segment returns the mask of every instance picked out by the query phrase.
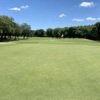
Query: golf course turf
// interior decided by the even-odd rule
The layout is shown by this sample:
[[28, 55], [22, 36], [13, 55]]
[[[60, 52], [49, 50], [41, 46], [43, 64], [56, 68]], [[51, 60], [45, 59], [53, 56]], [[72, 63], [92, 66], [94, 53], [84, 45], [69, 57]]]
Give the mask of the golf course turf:
[[84, 39], [66, 39], [44, 38], [32, 38], [30, 39], [17, 41], [12, 43], [2, 44], [0, 44], [0, 100], [100, 100], [100, 43], [98, 42], [93, 41]]

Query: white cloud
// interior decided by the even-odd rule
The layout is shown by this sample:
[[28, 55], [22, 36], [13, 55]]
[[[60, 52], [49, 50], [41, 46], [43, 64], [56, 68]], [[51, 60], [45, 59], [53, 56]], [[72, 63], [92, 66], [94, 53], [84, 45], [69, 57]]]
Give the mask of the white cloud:
[[20, 11], [22, 9], [15, 7], [13, 8], [8, 9], [11, 10]]
[[91, 7], [95, 6], [94, 3], [95, 2], [82, 2], [82, 3], [78, 5], [81, 7]]
[[90, 20], [93, 21], [97, 20], [97, 18], [89, 17], [87, 17], [86, 20]]
[[100, 20], [100, 18], [97, 18], [97, 20]]
[[60, 14], [59, 17], [61, 18], [67, 16], [64, 14]]
[[99, 20], [100, 20], [100, 18], [99, 18], [87, 17], [86, 20], [94, 21]]
[[80, 22], [84, 21], [84, 19], [74, 18], [71, 20], [74, 21]]
[[30, 6], [27, 5], [25, 6], [21, 6], [21, 8], [28, 8]]
[[99, 16], [98, 18], [88, 17], [84, 19], [79, 18], [81, 19], [77, 18], [73, 18], [72, 21], [80, 22], [85, 21], [96, 21], [100, 20]]
[[28, 8], [30, 6], [27, 5], [25, 6], [18, 7], [10, 8], [9, 9], [9, 10], [20, 11], [22, 9]]

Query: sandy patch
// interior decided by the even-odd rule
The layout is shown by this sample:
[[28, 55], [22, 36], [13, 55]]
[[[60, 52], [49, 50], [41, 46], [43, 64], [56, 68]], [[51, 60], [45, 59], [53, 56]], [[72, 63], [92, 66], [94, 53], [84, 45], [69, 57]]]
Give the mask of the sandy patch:
[[0, 44], [13, 44], [15, 42], [0, 42]]

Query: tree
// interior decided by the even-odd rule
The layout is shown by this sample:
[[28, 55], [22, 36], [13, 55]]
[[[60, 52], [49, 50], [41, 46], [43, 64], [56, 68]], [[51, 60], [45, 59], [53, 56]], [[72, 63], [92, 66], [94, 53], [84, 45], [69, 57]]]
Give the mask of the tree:
[[44, 37], [45, 35], [45, 31], [43, 29], [39, 29], [35, 31], [34, 35], [37, 37]]
[[98, 36], [99, 38], [98, 34], [98, 30], [96, 26], [93, 26], [91, 32], [90, 36], [92, 36], [90, 38], [94, 40], [98, 40]]
[[53, 37], [53, 29], [49, 28], [46, 30], [46, 36], [49, 37]]
[[0, 30], [2, 30], [1, 39], [2, 40], [8, 38], [5, 36], [9, 36], [7, 35], [11, 33], [11, 27], [13, 20], [14, 22], [13, 18], [6, 16], [0, 16]]
[[99, 41], [100, 39], [100, 22], [98, 22], [95, 24], [93, 25], [96, 26], [98, 37]]
[[11, 37], [14, 36], [15, 36], [14, 40], [15, 38], [15, 41], [17, 36], [18, 37], [22, 35], [25, 39], [26, 36], [29, 36], [30, 32], [31, 34], [31, 29], [30, 25], [26, 24], [28, 23], [22, 23], [24, 24], [20, 25], [13, 21], [15, 20], [11, 17], [5, 16], [0, 16], [0, 39], [1, 41], [6, 40], [11, 40]]
[[22, 34], [23, 38], [28, 37], [30, 33], [31, 28], [30, 25], [26, 24], [28, 23], [23, 23], [21, 26], [22, 30]]
[[75, 38], [76, 28], [75, 27], [71, 27], [68, 29], [68, 34], [66, 35], [70, 38]]
[[15, 32], [15, 41], [17, 36], [19, 39], [19, 35], [20, 36], [22, 32], [22, 28], [17, 24], [16, 23]]
[[61, 28], [55, 28], [53, 31], [53, 37], [60, 38], [61, 38]]
[[62, 34], [64, 38], [67, 38], [68, 36], [68, 27], [66, 27], [62, 29]]
[[34, 37], [35, 30], [34, 32], [34, 30], [30, 30], [29, 38], [30, 37]]

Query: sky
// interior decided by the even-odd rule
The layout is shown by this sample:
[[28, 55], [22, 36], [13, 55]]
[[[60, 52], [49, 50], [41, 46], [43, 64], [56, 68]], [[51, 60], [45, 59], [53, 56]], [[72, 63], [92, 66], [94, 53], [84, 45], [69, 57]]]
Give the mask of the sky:
[[5, 15], [11, 17], [13, 17], [16, 23], [17, 22], [19, 24], [26, 23], [30, 25], [33, 30], [39, 29], [43, 29], [46, 30], [48, 28], [53, 28], [62, 27], [60, 28], [73, 26], [88, 25], [95, 24], [95, 23], [100, 21], [100, 0], [65, 0], [0, 0], [0, 15]]

